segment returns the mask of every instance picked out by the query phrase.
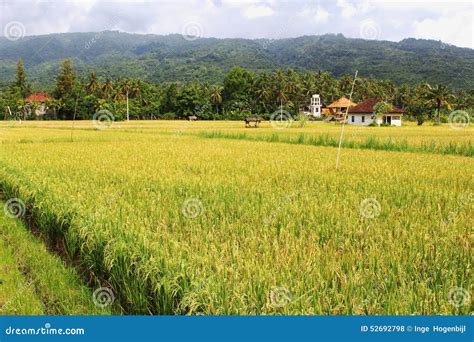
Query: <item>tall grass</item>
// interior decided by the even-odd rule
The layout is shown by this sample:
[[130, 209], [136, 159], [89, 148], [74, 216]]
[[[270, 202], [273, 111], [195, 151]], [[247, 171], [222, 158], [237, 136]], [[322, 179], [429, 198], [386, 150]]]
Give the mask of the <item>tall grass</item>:
[[[367, 136], [364, 141], [353, 141], [345, 139], [342, 143], [342, 147], [346, 148], [365, 149], [418, 153], [428, 153], [474, 157], [474, 145], [470, 141], [464, 142], [451, 142], [447, 144], [425, 143], [418, 145], [411, 145], [405, 140], [396, 140], [389, 138], [378, 138], [374, 136]], [[220, 131], [203, 131], [196, 134], [200, 137], [214, 139], [226, 139], [273, 142], [318, 146], [334, 147], [338, 147], [339, 143], [338, 138], [325, 134], [315, 136], [302, 133], [297, 135], [280, 135], [276, 133], [269, 135], [259, 135], [240, 133], [231, 133]]]

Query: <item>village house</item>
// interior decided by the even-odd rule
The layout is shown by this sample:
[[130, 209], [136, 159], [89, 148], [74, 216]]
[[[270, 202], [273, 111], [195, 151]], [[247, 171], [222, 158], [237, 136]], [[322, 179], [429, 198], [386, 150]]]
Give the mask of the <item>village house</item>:
[[402, 116], [405, 110], [393, 106], [391, 110], [387, 113], [382, 114], [381, 117], [377, 118], [374, 112], [374, 106], [383, 100], [371, 98], [353, 107], [348, 109], [348, 116], [347, 120], [348, 124], [355, 125], [365, 126], [369, 125], [375, 121], [379, 125], [383, 124], [387, 124], [393, 126], [402, 126]]
[[34, 108], [34, 113], [38, 116], [46, 114], [47, 108], [47, 102], [52, 99], [46, 94], [41, 92], [37, 92], [32, 94], [26, 98], [24, 99], [25, 103], [32, 105], [33, 110]]
[[328, 105], [326, 108], [328, 108], [331, 115], [338, 117], [345, 115], [347, 109], [357, 105], [358, 104], [344, 97], [341, 98]]

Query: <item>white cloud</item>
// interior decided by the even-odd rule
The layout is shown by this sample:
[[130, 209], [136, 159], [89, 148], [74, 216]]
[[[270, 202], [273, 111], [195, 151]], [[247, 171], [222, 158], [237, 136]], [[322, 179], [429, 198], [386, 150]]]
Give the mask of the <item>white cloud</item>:
[[337, 7], [339, 7], [341, 11], [341, 15], [345, 18], [349, 18], [353, 17], [356, 13], [357, 11], [354, 5], [345, 0], [337, 0], [337, 4], [336, 2]]
[[356, 16], [357, 14], [361, 14], [366, 13], [373, 9], [374, 8], [369, 0], [359, 1], [355, 3], [353, 3], [347, 0], [337, 0], [336, 5], [340, 10], [342, 17], [347, 19]]
[[318, 23], [322, 23], [327, 21], [329, 19], [330, 15], [330, 13], [320, 6], [318, 6], [316, 10], [316, 12], [314, 16], [314, 20]]
[[469, 47], [474, 49], [474, 32], [473, 14], [469, 12], [462, 13], [457, 13], [456, 15], [442, 16], [436, 19], [428, 18], [413, 22], [413, 33], [415, 38], [436, 39], [452, 44], [463, 47]]
[[264, 5], [252, 5], [244, 9], [242, 13], [245, 18], [250, 19], [254, 19], [262, 17], [272, 16], [274, 13], [273, 9], [271, 7]]
[[[312, 34], [341, 33], [348, 37], [360, 37], [360, 23], [369, 19], [377, 22], [380, 27], [378, 39], [397, 41], [410, 37], [441, 40], [447, 43], [465, 47], [474, 47], [473, 37], [474, 9], [471, 0], [323, 0], [125, 0], [70, 0], [66, 1], [54, 0], [0, 0], [0, 36], [4, 35], [4, 28], [10, 21], [20, 21], [26, 27], [26, 35], [34, 35], [61, 32], [87, 32], [111, 29], [134, 33], [151, 33], [158, 34], [181, 33], [190, 22], [195, 22], [202, 26], [203, 36], [223, 38], [285, 38]], [[334, 19], [335, 25], [325, 24]], [[271, 16], [276, 20], [267, 20]]]
[[327, 21], [331, 15], [329, 12], [319, 5], [314, 9], [307, 7], [305, 8], [297, 14], [305, 20], [311, 20], [318, 24], [321, 23], [327, 22]]

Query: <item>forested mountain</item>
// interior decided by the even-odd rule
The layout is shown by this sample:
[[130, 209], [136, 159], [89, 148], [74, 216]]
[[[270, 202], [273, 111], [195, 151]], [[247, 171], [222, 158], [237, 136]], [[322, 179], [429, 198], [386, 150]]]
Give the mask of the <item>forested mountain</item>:
[[273, 71], [279, 68], [291, 68], [302, 71], [328, 71], [337, 77], [359, 70], [359, 76], [391, 80], [396, 84], [407, 83], [411, 85], [424, 81], [443, 84], [455, 89], [474, 89], [474, 50], [442, 44], [440, 41], [408, 39], [398, 42], [350, 39], [340, 35], [306, 36], [297, 38], [274, 40], [265, 40], [200, 38], [190, 41], [177, 34], [164, 36], [131, 34], [108, 31], [97, 33], [68, 33], [26, 37], [14, 42], [0, 37], [0, 82], [4, 83], [13, 80], [16, 60], [22, 58], [28, 71], [28, 76], [34, 86], [44, 88], [53, 84], [61, 61], [71, 56], [78, 73], [84, 76], [95, 70], [99, 77], [126, 78], [138, 78], [153, 82], [197, 80], [201, 82], [221, 83], [226, 73], [234, 66], [240, 66], [257, 71]]

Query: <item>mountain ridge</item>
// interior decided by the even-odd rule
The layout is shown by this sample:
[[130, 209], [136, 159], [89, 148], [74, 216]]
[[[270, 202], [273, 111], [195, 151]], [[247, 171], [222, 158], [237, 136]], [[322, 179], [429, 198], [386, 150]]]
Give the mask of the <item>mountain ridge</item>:
[[353, 73], [357, 68], [361, 77], [367, 77], [392, 80], [396, 85], [406, 83], [411, 85], [422, 82], [445, 84], [454, 89], [474, 89], [474, 49], [458, 47], [433, 40], [407, 38], [398, 42], [346, 38], [341, 34], [314, 35], [280, 39], [210, 38], [186, 38], [178, 34], [162, 35], [129, 33], [113, 31], [79, 33], [59, 33], [36, 36], [27, 36], [17, 41], [10, 41], [0, 36], [0, 81], [7, 82], [13, 78], [15, 62], [20, 58], [24, 59], [29, 79], [37, 86], [48, 87], [53, 83], [61, 60], [72, 57], [79, 75], [84, 76], [95, 69], [100, 77], [118, 78], [123, 77], [139, 78], [152, 82], [191, 81], [195, 80], [220, 83], [230, 68], [237, 65], [259, 72], [269, 72], [281, 68], [292, 68], [299, 71], [328, 71], [337, 77]]

